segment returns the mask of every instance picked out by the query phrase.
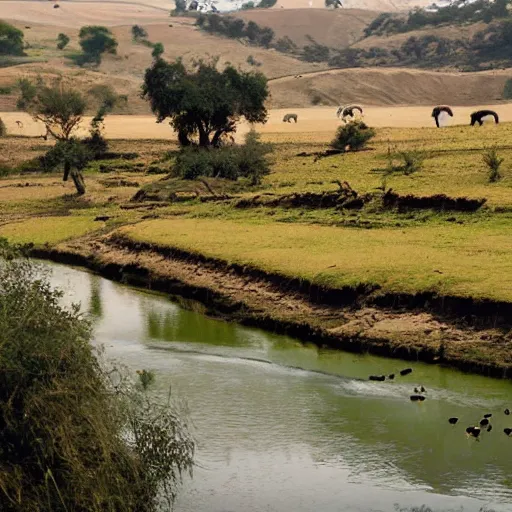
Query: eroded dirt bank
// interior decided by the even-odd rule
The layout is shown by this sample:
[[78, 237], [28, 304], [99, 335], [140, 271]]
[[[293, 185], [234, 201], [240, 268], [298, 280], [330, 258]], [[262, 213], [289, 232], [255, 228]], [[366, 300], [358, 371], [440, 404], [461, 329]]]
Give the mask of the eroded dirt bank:
[[427, 296], [381, 296], [374, 290], [357, 289], [343, 290], [319, 290], [306, 283], [287, 280], [252, 269], [228, 265], [171, 249], [138, 244], [115, 235], [91, 237], [61, 244], [53, 248], [38, 248], [31, 251], [32, 256], [91, 269], [110, 279], [163, 292], [177, 298], [190, 299], [203, 305], [205, 314], [290, 335], [321, 346], [356, 352], [364, 351], [396, 358], [449, 365], [467, 371], [504, 378], [512, 378], [512, 332], [508, 323], [512, 305], [492, 302], [481, 303], [468, 299]]

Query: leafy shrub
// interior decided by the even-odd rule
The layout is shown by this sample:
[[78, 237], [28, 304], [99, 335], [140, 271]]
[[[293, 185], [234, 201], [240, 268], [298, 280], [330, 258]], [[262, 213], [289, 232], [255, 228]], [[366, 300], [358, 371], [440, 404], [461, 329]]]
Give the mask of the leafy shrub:
[[484, 164], [488, 167], [488, 182], [493, 183], [499, 181], [502, 177], [500, 172], [500, 168], [505, 159], [499, 157], [496, 146], [488, 149], [484, 152], [483, 159]]
[[236, 39], [245, 38], [252, 44], [265, 47], [269, 46], [275, 35], [273, 30], [268, 27], [261, 27], [251, 20], [246, 25], [243, 19], [227, 16], [222, 16], [214, 13], [212, 14], [200, 14], [196, 21], [196, 26], [205, 31], [211, 33], [223, 35], [227, 37]]
[[70, 40], [69, 36], [63, 33], [61, 33], [58, 35], [57, 42], [57, 48], [60, 50], [62, 50], [69, 44]]
[[[138, 382], [133, 380], [123, 370], [100, 363], [93, 352], [90, 325], [84, 320], [77, 305], [68, 310], [59, 305], [61, 293], [51, 289], [46, 277], [27, 261], [20, 259], [0, 264], [0, 328], [3, 334], [0, 350], [0, 433], [0, 498], [3, 512], [48, 512], [62, 510], [81, 512], [114, 512], [123, 510], [155, 512], [165, 499], [172, 503], [182, 471], [191, 470], [194, 447], [183, 422], [168, 402], [162, 403], [150, 398], [146, 390], [152, 379], [139, 374]], [[9, 257], [4, 241], [2, 252]]]
[[255, 132], [251, 132], [246, 137], [245, 145], [237, 146], [205, 149], [196, 147], [186, 147], [179, 153], [174, 166], [174, 174], [185, 179], [195, 179], [201, 176], [236, 180], [240, 178], [247, 178], [253, 186], [261, 183], [262, 177], [270, 173], [270, 169], [267, 155], [273, 150], [269, 144], [264, 144], [259, 141], [259, 137]]
[[9, 176], [10, 174], [14, 172], [12, 168], [6, 164], [0, 163], [0, 178]]
[[250, 54], [247, 58], [246, 62], [250, 65], [252, 66], [259, 67], [262, 65], [261, 62], [258, 61], [251, 55]]
[[152, 56], [155, 59], [159, 59], [164, 52], [165, 51], [164, 47], [162, 43], [156, 43], [153, 45]]
[[303, 60], [307, 62], [325, 62], [329, 61], [330, 51], [329, 47], [314, 42], [310, 45], [307, 45], [303, 47], [301, 56], [299, 57]]
[[12, 87], [6, 86], [0, 86], [0, 95], [9, 95], [12, 93], [13, 89]]
[[284, 37], [279, 38], [274, 45], [274, 48], [279, 52], [284, 53], [288, 53], [293, 52], [297, 50], [297, 46], [288, 36], [284, 36]]
[[97, 65], [101, 64], [101, 58], [104, 53], [116, 54], [118, 43], [109, 29], [102, 26], [83, 26], [79, 32], [80, 44], [83, 52], [82, 59], [83, 63], [93, 63]]
[[145, 39], [149, 36], [148, 35], [147, 31], [142, 27], [138, 25], [134, 25], [131, 30], [133, 39], [135, 41]]
[[369, 127], [363, 121], [352, 121], [339, 127], [336, 133], [335, 139], [331, 143], [332, 148], [343, 152], [348, 150], [351, 151], [356, 151], [364, 148], [369, 140], [375, 136], [375, 130]]
[[20, 110], [26, 110], [32, 102], [33, 102], [37, 95], [37, 86], [30, 81], [30, 80], [26, 78], [22, 78], [17, 81], [17, 86], [20, 92], [20, 95], [17, 101], [16, 108]]
[[24, 50], [24, 35], [22, 31], [7, 23], [1, 20], [0, 21], [0, 55], [4, 55], [21, 56], [25, 55]]
[[276, 5], [277, 1], [278, 0], [261, 0], [257, 5], [258, 8], [270, 8]]

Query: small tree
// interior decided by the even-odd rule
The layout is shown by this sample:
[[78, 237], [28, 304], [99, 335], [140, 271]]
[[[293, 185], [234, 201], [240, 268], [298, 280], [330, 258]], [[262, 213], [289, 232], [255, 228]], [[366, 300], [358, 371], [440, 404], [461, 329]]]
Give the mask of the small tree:
[[369, 140], [375, 136], [375, 130], [368, 127], [363, 121], [352, 121], [338, 128], [335, 138], [331, 143], [331, 147], [342, 152], [348, 151], [356, 151], [364, 148]]
[[243, 115], [249, 123], [265, 123], [267, 118], [265, 102], [268, 96], [267, 79], [262, 73], [242, 72], [229, 65], [222, 71], [218, 71], [214, 63], [199, 62], [194, 71], [188, 71], [181, 61], [170, 64], [158, 58], [150, 68], [146, 70], [144, 83], [142, 89], [142, 96], [150, 101], [152, 110], [157, 116], [157, 123], [169, 118], [171, 124], [178, 134], [180, 143], [185, 146], [192, 143], [191, 137], [197, 136], [199, 145], [204, 147], [218, 146], [223, 135], [235, 132], [237, 123]]
[[163, 44], [161, 43], [156, 43], [153, 45], [152, 56], [155, 59], [160, 59], [165, 50]]
[[0, 55], [24, 56], [24, 35], [22, 31], [3, 21], [0, 21]]
[[16, 107], [20, 110], [27, 110], [29, 106], [34, 100], [37, 94], [37, 89], [36, 85], [32, 83], [29, 79], [24, 78], [17, 80], [17, 86], [20, 92], [17, 102]]
[[483, 160], [488, 169], [488, 182], [493, 183], [499, 181], [502, 177], [500, 172], [500, 168], [505, 159], [499, 157], [496, 146], [486, 150], [483, 156]]
[[109, 29], [102, 26], [83, 26], [79, 33], [80, 43], [83, 53], [84, 62], [91, 62], [97, 65], [101, 63], [102, 55], [106, 53], [112, 54], [116, 54], [118, 43]]
[[46, 166], [50, 169], [63, 165], [64, 169], [63, 181], [67, 181], [70, 175], [74, 183], [78, 195], [83, 195], [86, 191], [82, 171], [94, 157], [93, 152], [81, 141], [75, 138], [71, 138], [66, 140], [59, 140], [53, 148], [48, 151], [44, 158]]
[[69, 36], [63, 33], [61, 33], [58, 35], [57, 42], [57, 48], [60, 50], [62, 50], [69, 44], [70, 40]]
[[178, 16], [183, 15], [186, 13], [187, 9], [187, 0], [175, 0], [175, 8], [171, 11], [170, 15], [173, 16]]
[[73, 168], [72, 177], [79, 195], [86, 193], [81, 172], [83, 168], [82, 162], [87, 160], [87, 151], [77, 149], [77, 141], [71, 137], [82, 120], [86, 107], [86, 102], [81, 93], [75, 90], [64, 88], [61, 83], [56, 83], [51, 86], [42, 85], [36, 86], [36, 94], [26, 105], [26, 109], [32, 116], [34, 120], [42, 122], [45, 126], [48, 133], [58, 141], [54, 149], [49, 152], [47, 163], [49, 167], [56, 167], [57, 163], [63, 164], [64, 168], [63, 181], [67, 181]]
[[132, 32], [132, 36], [134, 41], [137, 41], [148, 38], [148, 34], [146, 30], [142, 27], [138, 25], [134, 25], [131, 30]]

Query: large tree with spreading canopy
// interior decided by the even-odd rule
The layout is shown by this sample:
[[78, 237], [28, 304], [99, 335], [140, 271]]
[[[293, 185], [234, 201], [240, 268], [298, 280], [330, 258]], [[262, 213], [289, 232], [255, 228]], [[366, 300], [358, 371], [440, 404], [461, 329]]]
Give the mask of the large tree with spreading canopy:
[[170, 64], [158, 57], [146, 71], [144, 83], [142, 87], [142, 96], [149, 100], [158, 122], [170, 119], [171, 126], [176, 130], [181, 144], [185, 146], [192, 144], [195, 137], [201, 147], [219, 146], [222, 135], [236, 132], [236, 123], [243, 117], [250, 123], [265, 123], [267, 118], [265, 103], [268, 96], [267, 79], [262, 73], [240, 71], [228, 64], [222, 72], [218, 70], [215, 62], [199, 62], [192, 70], [188, 70], [181, 60]]

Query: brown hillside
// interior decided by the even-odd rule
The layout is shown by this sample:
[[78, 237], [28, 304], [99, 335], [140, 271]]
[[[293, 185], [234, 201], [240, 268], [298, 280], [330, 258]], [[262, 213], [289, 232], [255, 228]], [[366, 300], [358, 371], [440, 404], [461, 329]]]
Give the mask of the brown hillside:
[[[425, 7], [432, 4], [432, 0], [342, 0], [343, 8], [353, 8], [377, 11], [384, 11], [388, 12], [395, 11], [407, 11], [415, 7]], [[324, 0], [278, 0], [275, 9], [293, 9], [324, 8]]]
[[363, 30], [379, 13], [371, 11], [356, 9], [340, 9], [336, 10], [318, 9], [295, 9], [279, 10], [273, 9], [269, 10], [255, 9], [236, 14], [247, 22], [252, 21], [261, 26], [267, 26], [274, 30], [276, 40], [287, 35], [297, 46], [303, 46], [311, 43], [307, 36], [311, 36], [317, 43], [334, 48], [344, 48], [358, 41], [363, 35]]
[[463, 105], [472, 105], [489, 103], [501, 100], [505, 81], [512, 76], [512, 70], [489, 72], [467, 73], [423, 71], [408, 69], [386, 69], [370, 68], [366, 69], [358, 68], [314, 73], [297, 79], [291, 78], [278, 79], [271, 82], [272, 100], [272, 108], [301, 107], [312, 103], [312, 99], [316, 96], [322, 99], [321, 104], [334, 105], [353, 103], [362, 103], [368, 105], [395, 105], [399, 104], [422, 105], [440, 104]]
[[483, 23], [477, 23], [469, 25], [457, 25], [437, 27], [430, 27], [425, 29], [407, 32], [400, 34], [394, 34], [386, 36], [372, 36], [364, 39], [352, 45], [358, 48], [367, 49], [374, 47], [384, 48], [390, 50], [398, 48], [408, 39], [413, 36], [419, 38], [426, 36], [433, 36], [453, 40], [470, 40], [476, 33], [485, 29], [487, 25]]
[[78, 28], [84, 25], [98, 25], [111, 26], [136, 23], [140, 24], [164, 22], [169, 20], [169, 11], [136, 3], [98, 2], [59, 2], [59, 9], [54, 8], [54, 2], [44, 1], [0, 1], [0, 18], [26, 23], [46, 24], [61, 27]]

